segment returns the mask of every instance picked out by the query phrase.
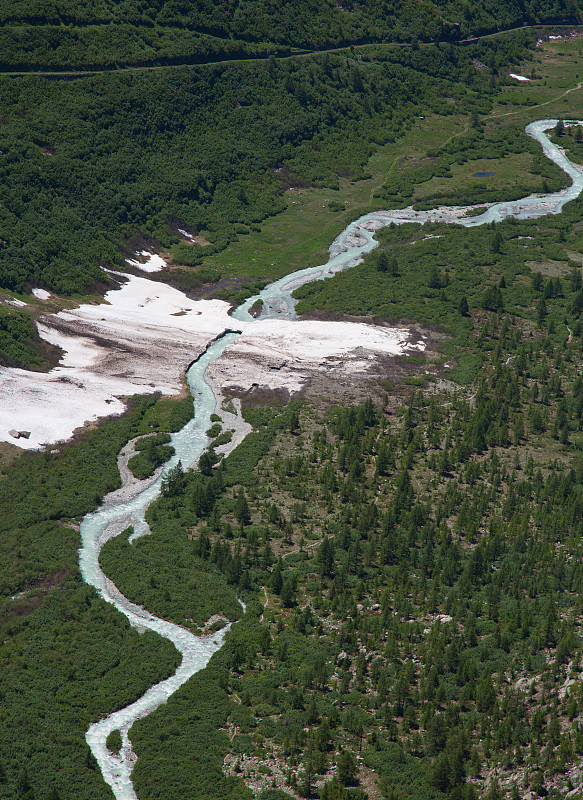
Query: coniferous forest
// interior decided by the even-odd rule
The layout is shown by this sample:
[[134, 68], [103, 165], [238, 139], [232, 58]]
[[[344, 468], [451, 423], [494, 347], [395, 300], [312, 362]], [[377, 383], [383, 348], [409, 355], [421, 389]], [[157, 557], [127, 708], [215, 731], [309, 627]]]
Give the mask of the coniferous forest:
[[[417, 325], [431, 344], [421, 355], [396, 357], [390, 369], [327, 394], [313, 388], [284, 400], [252, 393], [242, 398], [243, 415], [254, 431], [224, 459], [215, 450], [231, 437], [218, 407], [198, 469], [173, 468], [146, 516], [153, 535], [128, 543], [129, 529], [103, 546], [100, 566], [130, 600], [196, 633], [234, 621], [223, 648], [164, 705], [132, 727], [134, 785], [139, 799], [486, 800], [583, 797], [582, 583], [583, 453], [582, 200], [575, 200], [558, 215], [468, 229], [436, 224], [391, 226], [376, 232], [379, 246], [349, 271], [295, 290], [299, 316]], [[570, 181], [523, 132], [532, 119], [581, 117], [581, 5], [574, 2], [283, 3], [12, 2], [1, 3], [0, 224], [0, 364], [46, 371], [60, 356], [38, 337], [32, 287], [53, 292], [54, 309], [101, 296], [112, 284], [101, 266], [130, 269], [123, 259], [143, 246], [164, 254], [172, 269], [155, 275], [193, 296], [220, 296], [235, 304], [292, 268], [263, 244], [269, 235], [291, 250], [300, 242], [310, 266], [348, 221], [371, 209], [481, 204], [559, 190]], [[116, 455], [129, 440], [139, 436], [129, 468], [142, 479], [173, 455], [169, 437], [192, 416], [192, 401], [133, 397], [127, 411], [51, 450], [24, 453], [0, 444], [0, 797], [9, 800], [112, 800], [83, 736], [90, 723], [129, 703], [175, 670], [180, 657], [169, 641], [139, 632], [83, 582], [78, 565], [79, 521], [120, 484]], [[583, 157], [582, 135], [559, 122], [551, 136], [576, 163]], [[320, 219], [293, 209], [314, 197]], [[5, 304], [13, 297], [30, 302], [26, 308]]]

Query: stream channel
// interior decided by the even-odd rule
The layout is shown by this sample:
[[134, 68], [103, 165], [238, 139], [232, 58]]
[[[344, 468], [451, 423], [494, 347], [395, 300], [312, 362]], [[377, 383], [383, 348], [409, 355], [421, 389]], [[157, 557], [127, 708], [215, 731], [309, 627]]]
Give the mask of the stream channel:
[[[212, 389], [205, 379], [206, 366], [220, 357], [226, 348], [237, 339], [239, 332], [231, 330], [215, 340], [189, 368], [186, 376], [194, 400], [195, 417], [171, 438], [175, 454], [156, 481], [132, 498], [119, 500], [121, 492], [110, 493], [96, 512], [86, 515], [81, 524], [80, 568], [85, 581], [96, 588], [103, 599], [112, 604], [139, 630], [149, 629], [172, 641], [182, 656], [182, 661], [175, 674], [153, 686], [138, 700], [90, 726], [86, 734], [86, 740], [116, 800], [138, 800], [130, 777], [136, 759], [128, 733], [134, 721], [154, 711], [194, 674], [205, 667], [214, 653], [221, 647], [230, 625], [209, 636], [196, 636], [184, 628], [156, 617], [143, 608], [128, 601], [102, 571], [99, 564], [99, 552], [105, 542], [132, 526], [134, 531], [129, 541], [150, 533], [145, 517], [147, 507], [159, 495], [162, 477], [180, 461], [185, 468], [195, 465], [210, 442], [205, 432], [211, 425], [210, 415], [215, 411], [216, 399]], [[371, 212], [350, 223], [331, 245], [327, 264], [297, 271], [271, 284], [232, 312], [233, 321], [253, 322], [255, 318], [248, 311], [259, 299], [264, 303], [259, 318], [295, 319], [293, 291], [304, 283], [329, 277], [359, 262], [363, 255], [375, 247], [374, 231], [390, 224], [442, 222], [472, 227], [507, 218], [530, 219], [552, 213], [560, 213], [565, 203], [577, 197], [583, 189], [583, 168], [572, 164], [561, 149], [550, 142], [544, 131], [556, 126], [557, 120], [541, 120], [526, 126], [526, 132], [540, 143], [544, 153], [572, 178], [573, 184], [560, 192], [490, 205], [485, 211], [473, 217], [467, 215], [476, 207], [456, 208], [442, 207], [428, 211], [401, 210]], [[119, 753], [111, 752], [106, 745], [107, 736], [117, 729], [121, 733], [122, 747]], [[583, 125], [581, 120], [567, 124]]]

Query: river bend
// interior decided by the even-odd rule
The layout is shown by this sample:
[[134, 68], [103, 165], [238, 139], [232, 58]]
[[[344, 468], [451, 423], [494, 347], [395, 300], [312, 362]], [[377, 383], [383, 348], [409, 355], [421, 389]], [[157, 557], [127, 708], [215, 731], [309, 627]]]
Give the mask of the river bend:
[[[144, 517], [148, 506], [158, 496], [163, 476], [180, 461], [185, 467], [194, 466], [210, 442], [205, 432], [211, 425], [210, 416], [215, 411], [216, 399], [205, 377], [207, 366], [222, 355], [224, 351], [240, 334], [235, 331], [226, 331], [224, 335], [213, 342], [188, 370], [187, 379], [194, 400], [195, 416], [182, 430], [172, 436], [175, 455], [165, 466], [162, 474], [145, 489], [131, 499], [119, 499], [119, 492], [106, 496], [102, 505], [96, 512], [86, 515], [81, 524], [80, 568], [85, 581], [96, 588], [104, 600], [114, 605], [138, 630], [149, 629], [172, 641], [183, 657], [175, 674], [151, 687], [141, 698], [89, 727], [86, 740], [116, 800], [138, 800], [131, 781], [131, 774], [136, 758], [131, 746], [129, 731], [134, 721], [154, 711], [194, 674], [205, 667], [214, 653], [221, 647], [230, 625], [210, 636], [196, 636], [180, 626], [158, 618], [126, 599], [99, 567], [99, 552], [104, 543], [130, 526], [135, 530], [131, 538], [150, 533]], [[533, 195], [520, 200], [493, 204], [480, 214], [471, 216], [475, 206], [460, 208], [440, 207], [426, 212], [409, 209], [370, 212], [351, 223], [335, 239], [329, 249], [330, 257], [326, 264], [297, 271], [271, 284], [232, 312], [233, 319], [252, 323], [256, 318], [249, 313], [251, 306], [260, 299], [263, 304], [260, 317], [295, 319], [293, 291], [307, 282], [324, 279], [358, 263], [364, 254], [375, 248], [374, 232], [384, 226], [409, 222], [441, 222], [471, 227], [509, 218], [528, 219], [559, 213], [567, 202], [578, 197], [583, 189], [583, 168], [571, 163], [561, 148], [550, 142], [544, 131], [556, 126], [557, 120], [541, 120], [527, 125], [526, 132], [540, 143], [544, 153], [571, 177], [573, 185], [558, 192], [545, 195]], [[122, 747], [118, 755], [106, 747], [107, 736], [117, 729], [121, 733]], [[583, 125], [583, 121], [572, 121], [566, 125]]]

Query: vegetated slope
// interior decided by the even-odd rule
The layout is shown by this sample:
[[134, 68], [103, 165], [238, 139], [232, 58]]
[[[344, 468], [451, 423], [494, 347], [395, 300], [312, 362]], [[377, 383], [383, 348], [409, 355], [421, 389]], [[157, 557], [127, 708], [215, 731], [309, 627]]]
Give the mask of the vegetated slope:
[[[134, 550], [115, 539], [102, 552], [109, 573], [128, 596], [138, 598], [147, 591], [149, 608], [184, 623], [188, 599], [182, 565], [200, 558], [222, 573], [241, 595], [255, 598], [242, 625], [235, 628], [208, 671], [185, 686], [162, 712], [136, 725], [131, 735], [140, 757], [134, 774], [138, 792], [146, 796], [164, 780], [171, 795], [237, 796], [229, 780], [239, 776], [269, 799], [273, 782], [296, 797], [344, 798], [383, 797], [516, 798], [530, 791], [560, 799], [576, 783], [583, 742], [581, 694], [577, 688], [581, 664], [581, 511], [583, 476], [580, 457], [583, 385], [580, 377], [583, 297], [581, 269], [564, 257], [579, 248], [580, 202], [569, 205], [564, 215], [470, 231], [443, 228], [444, 238], [426, 242], [437, 251], [415, 256], [441, 283], [416, 292], [404, 311], [413, 319], [428, 301], [427, 314], [445, 323], [465, 346], [456, 371], [429, 362], [409, 363], [411, 386], [370, 386], [378, 399], [348, 409], [301, 406], [245, 410], [256, 431], [222, 463], [211, 470], [212, 454], [202, 473], [174, 473], [147, 517], [155, 534]], [[412, 232], [387, 229], [384, 245], [361, 267], [329, 281], [331, 287], [359, 271], [366, 297], [368, 278], [389, 286], [407, 278], [407, 262], [401, 260]], [[376, 269], [382, 255], [401, 236], [398, 274]], [[371, 294], [380, 310], [389, 291], [376, 285]], [[457, 375], [468, 383], [466, 389], [442, 379]], [[147, 588], [150, 574], [163, 575], [159, 587]], [[206, 692], [215, 699], [192, 716]], [[194, 771], [184, 766], [191, 759], [204, 765]], [[487, 274], [471, 280], [478, 263]], [[166, 557], [172, 547], [180, 554], [174, 563]], [[221, 730], [207, 747], [208, 730]], [[449, 280], [437, 263], [447, 259]], [[175, 734], [162, 742], [161, 731], [168, 729]]]
[[[123, 264], [118, 253], [121, 242], [137, 232], [153, 237], [166, 246], [175, 245], [174, 256], [179, 263], [191, 265], [285, 206], [284, 187], [295, 183], [335, 186], [340, 173], [358, 179], [375, 143], [395, 138], [414, 114], [432, 109], [439, 112], [488, 108], [488, 78], [472, 67], [472, 50], [456, 49], [417, 54], [374, 52], [357, 64], [341, 55], [257, 64], [239, 64], [160, 72], [94, 76], [71, 82], [53, 82], [38, 78], [3, 79], [3, 120], [0, 130], [0, 175], [5, 193], [0, 215], [0, 286], [16, 291], [38, 284], [67, 295], [84, 289], [103, 276], [99, 264]], [[483, 45], [500, 65], [525, 53], [522, 35], [502, 44]], [[176, 234], [177, 224], [195, 233], [203, 229], [210, 245], [187, 243]]]
[[61, 352], [41, 340], [29, 314], [2, 307], [0, 311], [0, 366], [21, 367], [31, 370], [43, 370], [49, 368], [55, 360], [48, 358], [53, 351]]
[[370, 317], [394, 322], [411, 321], [440, 326], [452, 336], [445, 348], [448, 354], [463, 353], [456, 375], [457, 380], [472, 380], [472, 369], [479, 369], [481, 355], [467, 350], [467, 336], [471, 326], [470, 311], [504, 311], [539, 324], [545, 322], [554, 337], [568, 337], [567, 325], [577, 326], [583, 304], [579, 255], [583, 250], [583, 241], [579, 224], [582, 202], [577, 200], [567, 205], [562, 214], [531, 221], [509, 221], [470, 229], [448, 225], [415, 225], [391, 226], [377, 232], [380, 244], [360, 265], [337, 276], [331, 281], [314, 283], [300, 288], [293, 294], [300, 298], [297, 308], [299, 314], [326, 312]]
[[[221, 571], [241, 594], [252, 592], [267, 605], [254, 602], [206, 673], [193, 679], [156, 715], [137, 724], [131, 734], [139, 756], [134, 777], [139, 795], [164, 788], [165, 796], [236, 796], [228, 778], [242, 775], [251, 787], [269, 789], [274, 782], [297, 797], [344, 798], [384, 797], [455, 798], [523, 797], [528, 790], [559, 799], [575, 784], [583, 742], [581, 728], [580, 661], [582, 473], [578, 449], [581, 429], [580, 324], [568, 343], [549, 334], [548, 326], [518, 322], [503, 312], [475, 313], [467, 346], [482, 353], [484, 364], [477, 383], [465, 390], [441, 392], [430, 383], [424, 388], [389, 387], [383, 402], [322, 411], [308, 405], [270, 414], [247, 413], [259, 430], [237, 453], [239, 475], [229, 459], [211, 475], [177, 474], [148, 516], [156, 534], [134, 556], [124, 548], [125, 575], [117, 568], [122, 542], [108, 543], [111, 574], [129, 594], [149, 571], [156, 572], [170, 541]], [[181, 591], [170, 567], [150, 604], [161, 609], [165, 589], [180, 605]]]
[[4, 3], [0, 15], [1, 66], [5, 69], [64, 68], [113, 68], [119, 65], [189, 63], [255, 56], [297, 48], [320, 49], [367, 42], [453, 41], [484, 33], [543, 22], [579, 23], [582, 5], [576, 0], [532, 0], [522, 3], [494, 2], [490, 4], [430, 1], [400, 3], [393, 0], [369, 0], [365, 3], [334, 3], [330, 0], [318, 0], [277, 3], [266, 0], [229, 0], [190, 3], [156, 2], [141, 7], [131, 2], [78, 3], [58, 1], [48, 6], [43, 2], [25, 3], [17, 1]]
[[59, 451], [24, 454], [9, 467], [8, 475], [0, 478], [0, 667], [2, 675], [0, 714], [0, 797], [9, 800], [60, 798], [99, 800], [112, 797], [83, 738], [89, 723], [136, 699], [154, 683], [174, 672], [180, 657], [171, 644], [152, 633], [138, 634], [126, 619], [83, 583], [78, 567], [79, 517], [95, 508], [105, 493], [118, 486], [117, 453], [129, 438], [154, 426], [170, 429], [182, 426], [192, 413], [192, 404], [143, 398], [136, 401], [130, 414], [107, 422]]

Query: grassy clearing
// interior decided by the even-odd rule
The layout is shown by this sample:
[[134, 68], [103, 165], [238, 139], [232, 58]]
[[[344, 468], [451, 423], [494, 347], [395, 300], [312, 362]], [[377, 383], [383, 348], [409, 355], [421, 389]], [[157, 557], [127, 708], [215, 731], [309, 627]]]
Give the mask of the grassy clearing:
[[[261, 232], [242, 237], [223, 251], [204, 260], [201, 268], [214, 268], [224, 274], [274, 280], [290, 272], [326, 261], [328, 248], [335, 237], [357, 213], [384, 207], [384, 201], [374, 197], [375, 192], [405, 160], [423, 158], [427, 148], [439, 148], [465, 128], [468, 119], [454, 116], [442, 117], [431, 116], [417, 121], [404, 137], [395, 142], [378, 147], [367, 165], [368, 178], [357, 182], [340, 179], [340, 190], [297, 188], [286, 191], [287, 207], [284, 212], [261, 223]], [[346, 212], [334, 212], [327, 206], [331, 200], [345, 206]]]
[[[377, 147], [367, 166], [369, 178], [359, 181], [340, 180], [340, 190], [295, 187], [286, 192], [287, 210], [261, 224], [261, 230], [240, 238], [226, 249], [205, 259], [201, 268], [215, 268], [225, 276], [235, 275], [272, 281], [292, 271], [324, 262], [330, 243], [356, 213], [387, 207], [386, 201], [374, 195], [386, 182], [436, 163], [440, 154], [430, 157], [428, 153], [438, 151], [452, 140], [466, 133], [471, 125], [469, 116], [432, 116], [416, 122], [398, 141]], [[532, 59], [515, 68], [517, 73], [539, 75], [533, 82], [509, 85], [496, 97], [491, 114], [483, 118], [486, 136], [497, 128], [515, 124], [524, 125], [542, 116], [576, 117], [581, 115], [582, 90], [575, 89], [583, 72], [583, 62], [580, 55], [581, 37], [543, 43], [533, 52]], [[452, 178], [437, 177], [417, 186], [414, 199], [418, 201], [440, 192], [450, 194], [464, 188], [485, 186], [490, 189], [505, 190], [518, 183], [532, 191], [541, 191], [541, 177], [532, 170], [531, 154], [517, 153], [502, 159], [476, 159], [451, 167]], [[332, 211], [327, 205], [332, 201], [345, 206], [345, 212]], [[473, 172], [495, 172], [494, 176], [475, 178]]]
[[496, 98], [492, 112], [487, 119], [502, 121], [510, 116], [513, 122], [526, 124], [536, 118], [549, 117], [579, 117], [581, 113], [581, 103], [583, 96], [583, 89], [577, 89], [578, 84], [583, 81], [583, 61], [581, 53], [583, 39], [581, 35], [568, 39], [542, 42], [533, 53], [531, 59], [515, 69], [516, 74], [540, 76], [529, 83], [524, 82], [505, 88], [504, 92]]
[[[521, 153], [498, 159], [477, 159], [468, 161], [461, 165], [452, 165], [451, 169], [452, 177], [435, 177], [417, 186], [414, 195], [414, 201], [420, 201], [438, 194], [449, 194], [472, 187], [478, 190], [486, 189], [502, 191], [518, 184], [522, 186], [529, 186], [532, 192], [541, 191], [541, 176], [531, 173], [532, 157], [529, 153]], [[482, 172], [495, 173], [486, 177], [477, 177], [473, 174]]]

